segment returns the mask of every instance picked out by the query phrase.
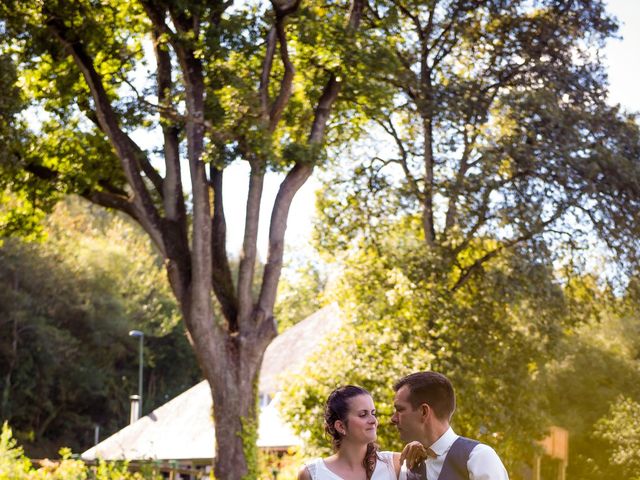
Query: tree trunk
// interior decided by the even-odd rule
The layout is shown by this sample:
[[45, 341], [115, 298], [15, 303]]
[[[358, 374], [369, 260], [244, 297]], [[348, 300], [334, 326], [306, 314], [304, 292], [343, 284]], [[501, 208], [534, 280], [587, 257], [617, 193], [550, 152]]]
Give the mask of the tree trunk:
[[424, 151], [423, 155], [424, 161], [424, 192], [422, 218], [423, 228], [426, 244], [431, 247], [435, 246], [436, 240], [434, 221], [433, 203], [434, 199], [434, 169], [433, 148], [432, 141], [433, 137], [432, 126], [432, 117], [423, 118], [423, 123]]
[[244, 478], [257, 478], [257, 454], [258, 416], [257, 399], [259, 375], [262, 358], [268, 344], [266, 339], [275, 335], [268, 335], [262, 338], [245, 336], [241, 335], [232, 336], [227, 334], [223, 346], [218, 338], [216, 344], [225, 350], [226, 354], [219, 357], [213, 366], [213, 375], [207, 378], [213, 400], [213, 418], [216, 431], [216, 444], [214, 470], [216, 478], [222, 480], [230, 480]]
[[[213, 400], [214, 409], [213, 414], [216, 438], [214, 469], [216, 479], [227, 480], [246, 478], [257, 478], [257, 449], [256, 445], [258, 424], [257, 395], [259, 371], [259, 362], [238, 358], [236, 362], [226, 360], [219, 363], [227, 365], [221, 373], [222, 368], [215, 369], [220, 373], [213, 378], [209, 379]], [[237, 357], [239, 351], [230, 352], [230, 357]], [[235, 350], [234, 340], [229, 343], [230, 348]]]
[[[274, 322], [260, 322], [260, 316], [255, 313], [241, 331], [231, 331], [222, 325], [228, 322], [224, 318], [203, 314], [201, 309], [194, 309], [192, 305], [183, 304], [182, 309], [189, 335], [202, 370], [209, 384], [213, 402], [213, 417], [215, 428], [215, 447], [214, 470], [216, 480], [257, 479], [257, 429], [258, 425], [257, 392], [260, 367], [265, 350], [277, 332]], [[202, 288], [198, 286], [190, 286], [195, 290]], [[201, 293], [198, 297], [202, 298], [205, 293]], [[192, 302], [197, 300], [192, 296]]]
[[[3, 419], [11, 419], [10, 404], [10, 398], [12, 386], [12, 374], [16, 364], [18, 356], [18, 342], [19, 340], [18, 317], [15, 313], [11, 315], [13, 317], [12, 324], [12, 334], [11, 353], [8, 366], [7, 367], [7, 373], [4, 379], [4, 384], [1, 403], [0, 404], [0, 413]], [[17, 271], [12, 271], [13, 281], [13, 289], [17, 297], [18, 293], [19, 283]]]

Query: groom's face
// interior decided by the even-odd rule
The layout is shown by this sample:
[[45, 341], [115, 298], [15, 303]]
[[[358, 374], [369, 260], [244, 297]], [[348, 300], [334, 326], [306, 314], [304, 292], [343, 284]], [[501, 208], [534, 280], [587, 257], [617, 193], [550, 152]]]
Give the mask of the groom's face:
[[422, 426], [422, 408], [414, 408], [409, 399], [410, 393], [408, 386], [402, 386], [396, 393], [394, 401], [395, 411], [390, 421], [398, 428], [401, 439], [405, 442], [410, 442], [416, 440], [421, 440]]

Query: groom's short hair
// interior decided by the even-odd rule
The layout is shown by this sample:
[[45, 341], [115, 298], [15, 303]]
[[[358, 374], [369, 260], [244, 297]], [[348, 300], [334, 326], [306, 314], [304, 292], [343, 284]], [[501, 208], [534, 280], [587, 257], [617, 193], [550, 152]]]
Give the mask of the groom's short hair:
[[431, 371], [413, 373], [402, 378], [394, 385], [394, 392], [405, 386], [409, 389], [409, 400], [414, 409], [425, 403], [429, 405], [433, 410], [438, 419], [450, 421], [456, 406], [455, 395], [453, 387], [448, 378], [439, 373]]

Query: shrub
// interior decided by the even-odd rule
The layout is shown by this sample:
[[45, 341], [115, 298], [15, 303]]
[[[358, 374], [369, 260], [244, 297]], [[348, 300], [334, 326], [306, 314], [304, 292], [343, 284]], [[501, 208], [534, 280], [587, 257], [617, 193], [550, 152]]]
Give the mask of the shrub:
[[95, 466], [89, 466], [81, 460], [74, 458], [70, 449], [64, 447], [60, 451], [60, 460], [53, 461], [47, 460], [41, 462], [40, 468], [35, 468], [30, 460], [25, 456], [22, 448], [13, 437], [10, 427], [6, 421], [2, 427], [2, 431], [0, 435], [0, 480], [157, 480], [163, 478], [158, 474], [152, 471], [137, 472], [133, 473], [129, 472], [127, 462], [111, 462], [101, 461]]

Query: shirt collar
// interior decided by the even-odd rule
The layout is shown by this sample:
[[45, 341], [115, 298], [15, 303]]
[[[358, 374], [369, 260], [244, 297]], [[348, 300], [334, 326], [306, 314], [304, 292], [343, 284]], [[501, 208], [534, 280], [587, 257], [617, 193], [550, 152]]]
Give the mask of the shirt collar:
[[450, 426], [447, 431], [437, 440], [430, 447], [436, 455], [440, 456], [446, 454], [452, 445], [459, 436], [455, 433]]

